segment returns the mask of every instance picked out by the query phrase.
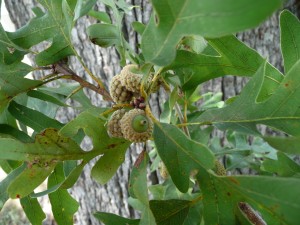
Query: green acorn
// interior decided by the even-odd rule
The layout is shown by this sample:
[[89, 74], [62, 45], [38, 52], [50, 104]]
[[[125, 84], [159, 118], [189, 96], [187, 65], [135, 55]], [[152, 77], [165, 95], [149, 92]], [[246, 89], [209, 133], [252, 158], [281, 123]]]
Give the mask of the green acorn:
[[125, 113], [120, 122], [121, 130], [122, 133], [124, 138], [132, 142], [144, 142], [148, 140], [151, 136], [153, 131], [153, 123], [151, 119], [146, 115], [144, 110], [138, 109], [133, 109]]
[[111, 82], [110, 85], [110, 94], [114, 102], [119, 103], [129, 103], [131, 100], [133, 96], [133, 93], [124, 87], [121, 83], [121, 76], [119, 75], [117, 75], [113, 77]]
[[120, 110], [116, 110], [111, 116], [107, 124], [107, 128], [108, 134], [112, 137], [117, 137], [122, 138], [123, 136], [121, 129], [120, 122], [120, 121], [124, 115], [125, 115], [126, 111], [125, 109], [118, 109]]

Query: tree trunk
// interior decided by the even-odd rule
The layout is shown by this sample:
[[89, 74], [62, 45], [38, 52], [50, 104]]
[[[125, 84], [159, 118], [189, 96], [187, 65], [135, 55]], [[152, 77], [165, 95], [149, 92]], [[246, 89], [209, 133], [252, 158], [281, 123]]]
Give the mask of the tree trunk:
[[[76, 224], [85, 225], [100, 224], [93, 216], [93, 212], [98, 211], [102, 211], [114, 213], [128, 217], [136, 217], [137, 215], [127, 204], [128, 195], [127, 186], [131, 168], [138, 154], [141, 150], [142, 145], [133, 145], [127, 153], [125, 161], [111, 181], [103, 186], [96, 183], [90, 176], [90, 172], [94, 162], [92, 162], [86, 166], [82, 175], [76, 184], [71, 190], [72, 195], [80, 203], [80, 207], [76, 217]], [[107, 82], [116, 74], [120, 71], [119, 58], [115, 50], [112, 48], [105, 49], [97, 47], [90, 42], [85, 31], [90, 24], [97, 23], [94, 19], [85, 17], [78, 20], [75, 30], [73, 28], [73, 41], [79, 53], [91, 71], [98, 76]], [[268, 58], [272, 64], [282, 70], [282, 61], [279, 46], [279, 36], [278, 17], [279, 13], [276, 13], [258, 28], [243, 33], [237, 34], [239, 38], [247, 43], [253, 48], [259, 51], [263, 56]], [[148, 21], [151, 10], [150, 5], [144, 0], [131, 0], [130, 4], [140, 6], [133, 8], [132, 15], [126, 15], [124, 21], [124, 31], [128, 38], [131, 45], [136, 47], [141, 38], [134, 33], [131, 27], [131, 23], [134, 19], [144, 23]], [[209, 81], [203, 86], [203, 91], [222, 92], [224, 99], [237, 95], [246, 82], [246, 78], [228, 76]], [[34, 0], [5, 0], [7, 8], [10, 13], [11, 18], [17, 28], [23, 26], [33, 15], [31, 8], [37, 5]], [[163, 93], [152, 95], [151, 106], [156, 115], [159, 115], [161, 102], [163, 99]], [[71, 62], [72, 67], [77, 74], [92, 82], [79, 64], [72, 59]], [[75, 117], [76, 113], [72, 110], [68, 110], [60, 113], [59, 118], [62, 122], [66, 122]], [[88, 94], [92, 100], [93, 104], [100, 106], [107, 106], [100, 96], [88, 91]], [[288, 7], [295, 12], [298, 6], [297, 1], [290, 1]], [[156, 174], [152, 174], [151, 179], [155, 182], [159, 179]], [[97, 7], [104, 9], [103, 5], [98, 4]]]

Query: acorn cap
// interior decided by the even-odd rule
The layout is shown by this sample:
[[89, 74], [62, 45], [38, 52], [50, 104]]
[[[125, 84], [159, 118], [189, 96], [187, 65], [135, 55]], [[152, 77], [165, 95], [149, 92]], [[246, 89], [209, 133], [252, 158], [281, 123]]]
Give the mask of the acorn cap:
[[110, 94], [114, 102], [119, 103], [129, 103], [131, 100], [133, 96], [133, 93], [125, 88], [121, 83], [121, 76], [119, 75], [117, 75], [113, 77], [110, 84]]
[[139, 93], [142, 79], [142, 74], [134, 73], [133, 71], [134, 69], [138, 69], [138, 66], [133, 64], [128, 64], [130, 65], [127, 65], [122, 69], [120, 74], [122, 78], [121, 77], [121, 82], [123, 86], [125, 86], [127, 90], [137, 93]]
[[125, 113], [120, 122], [121, 126], [121, 132], [123, 133], [123, 137], [128, 140], [134, 142], [144, 142], [148, 140], [151, 136], [153, 131], [153, 123], [151, 119], [146, 115], [144, 110], [138, 109], [133, 109]]
[[120, 110], [116, 110], [111, 116], [107, 124], [107, 128], [108, 134], [112, 137], [117, 137], [122, 138], [123, 136], [120, 125], [120, 121], [124, 115], [125, 115], [126, 111], [125, 109], [118, 109]]

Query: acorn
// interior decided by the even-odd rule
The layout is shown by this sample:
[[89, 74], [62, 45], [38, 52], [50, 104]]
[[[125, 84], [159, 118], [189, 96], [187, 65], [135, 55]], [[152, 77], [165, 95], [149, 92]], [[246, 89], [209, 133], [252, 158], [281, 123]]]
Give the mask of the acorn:
[[143, 75], [142, 74], [134, 73], [133, 71], [134, 69], [138, 69], [138, 66], [133, 64], [128, 64], [130, 65], [127, 65], [122, 69], [120, 74], [122, 78], [121, 79], [121, 84], [128, 90], [132, 92], [138, 93], [140, 92], [140, 88]]
[[148, 140], [151, 136], [153, 131], [153, 123], [151, 119], [146, 115], [144, 110], [138, 109], [133, 109], [125, 113], [120, 122], [121, 130], [122, 133], [124, 138], [132, 142], [144, 142]]
[[125, 109], [118, 109], [120, 110], [116, 110], [111, 116], [107, 124], [107, 129], [109, 136], [114, 137], [123, 138], [123, 135], [121, 130], [120, 121], [124, 115], [125, 115], [126, 111]]
[[113, 77], [112, 80], [110, 84], [110, 94], [114, 102], [119, 103], [129, 103], [131, 100], [133, 96], [133, 93], [129, 90], [122, 86], [121, 81], [121, 75], [117, 75]]

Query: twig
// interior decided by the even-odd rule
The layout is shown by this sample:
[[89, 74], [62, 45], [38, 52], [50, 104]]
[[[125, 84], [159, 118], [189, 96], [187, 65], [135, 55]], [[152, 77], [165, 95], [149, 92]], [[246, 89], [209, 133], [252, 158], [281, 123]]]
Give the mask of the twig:
[[[61, 76], [55, 77], [54, 81], [55, 80], [60, 79], [70, 79], [76, 81], [83, 87], [90, 89], [103, 96], [105, 100], [109, 101], [113, 101], [110, 95], [107, 90], [103, 87], [98, 86], [98, 87], [88, 82], [76, 74], [68, 67], [64, 64], [60, 63], [56, 63], [54, 68], [54, 72], [60, 74], [64, 74]], [[49, 79], [51, 80], [44, 81], [47, 83], [51, 81], [53, 81], [53, 79]]]

